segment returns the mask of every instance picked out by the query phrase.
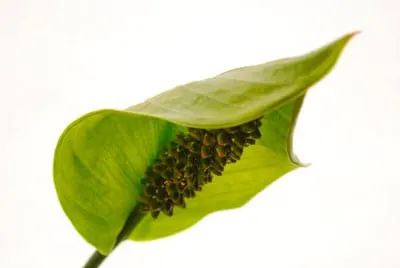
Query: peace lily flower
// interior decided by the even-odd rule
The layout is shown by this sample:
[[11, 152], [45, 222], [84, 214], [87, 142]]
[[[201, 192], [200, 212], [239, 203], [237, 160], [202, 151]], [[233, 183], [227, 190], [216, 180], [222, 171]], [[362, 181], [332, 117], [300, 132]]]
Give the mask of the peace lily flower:
[[62, 134], [56, 148], [54, 158], [54, 184], [63, 210], [81, 236], [98, 250], [84, 267], [96, 267], [122, 240], [149, 241], [173, 235], [196, 224], [205, 216], [213, 212], [241, 207], [271, 183], [285, 174], [303, 166], [291, 150], [292, 133], [305, 96], [309, 88], [323, 78], [334, 66], [345, 45], [357, 33], [350, 33], [314, 51], [304, 55], [231, 70], [214, 77], [180, 86], [124, 110], [98, 110], [85, 115], [71, 123]]

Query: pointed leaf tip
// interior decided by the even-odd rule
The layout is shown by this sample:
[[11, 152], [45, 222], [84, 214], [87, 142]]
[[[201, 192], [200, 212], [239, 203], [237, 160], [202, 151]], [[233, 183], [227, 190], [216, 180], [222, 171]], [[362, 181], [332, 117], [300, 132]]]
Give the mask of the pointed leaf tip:
[[271, 183], [294, 169], [308, 164], [302, 164], [292, 152], [291, 143], [293, 129], [307, 90], [330, 72], [348, 41], [361, 31], [354, 31], [312, 52], [299, 56], [231, 70], [214, 77], [174, 88], [126, 110], [104, 110], [93, 112], [82, 117], [70, 125], [61, 137], [55, 151], [53, 175], [56, 189], [62, 207], [76, 229], [86, 240], [104, 254], [110, 252], [127, 219], [136, 205], [143, 190], [142, 180], [146, 171], [180, 131], [186, 131], [188, 127], [206, 129], [231, 128], [262, 117], [261, 136], [257, 143], [246, 149], [238, 162], [227, 167], [222, 176], [215, 177], [211, 183], [199, 194], [188, 201], [185, 209], [177, 208], [172, 218], [162, 215], [156, 221], [147, 215], [132, 232], [129, 238], [137, 241], [152, 240], [174, 234], [190, 227], [212, 212], [240, 207]]
[[129, 107], [126, 111], [164, 119], [176, 124], [187, 127], [210, 128], [229, 127], [250, 121], [293, 100], [305, 94], [307, 90], [326, 76], [332, 70], [349, 40], [359, 32], [353, 31], [313, 51], [302, 55], [280, 59], [256, 65], [237, 68], [222, 73], [214, 77], [178, 86], [155, 96], [142, 103]]

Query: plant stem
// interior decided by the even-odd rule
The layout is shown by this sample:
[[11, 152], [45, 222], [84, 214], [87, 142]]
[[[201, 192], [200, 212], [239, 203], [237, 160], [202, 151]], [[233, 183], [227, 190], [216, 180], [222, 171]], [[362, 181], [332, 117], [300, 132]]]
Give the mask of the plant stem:
[[95, 251], [88, 260], [83, 268], [92, 268], [99, 267], [104, 260], [105, 260], [107, 256], [105, 255], [103, 255], [97, 251]]
[[[123, 241], [125, 240], [134, 229], [141, 220], [146, 214], [141, 212], [140, 211], [138, 206], [137, 205], [126, 221], [121, 231], [117, 237], [113, 250]], [[99, 267], [102, 263], [109, 255], [104, 255], [97, 251], [95, 251], [91, 256], [86, 263], [83, 268], [95, 268]]]

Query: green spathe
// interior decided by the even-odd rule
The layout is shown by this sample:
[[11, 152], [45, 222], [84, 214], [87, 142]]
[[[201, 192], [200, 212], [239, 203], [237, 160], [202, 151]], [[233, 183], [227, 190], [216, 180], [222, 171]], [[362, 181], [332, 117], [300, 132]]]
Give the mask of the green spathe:
[[261, 132], [262, 136], [257, 144], [246, 149], [241, 160], [227, 167], [222, 176], [218, 177], [193, 199], [188, 200], [186, 209], [176, 209], [173, 217], [160, 216], [157, 220], [153, 220], [150, 215], [144, 217], [130, 235], [130, 239], [138, 241], [151, 240], [175, 234], [193, 225], [206, 215], [216, 211], [240, 207], [275, 180], [302, 165], [296, 160], [291, 147], [292, 132], [306, 92], [310, 87], [320, 80], [332, 69], [344, 47], [355, 33], [350, 33], [319, 49], [302, 56], [279, 60], [259, 65], [234, 69], [212, 78], [194, 82], [164, 92], [140, 104], [130, 107], [125, 111], [111, 110], [101, 110], [86, 114], [69, 125], [61, 136], [57, 145], [54, 158], [54, 182], [59, 199], [66, 214], [80, 234], [103, 254], [108, 254], [112, 249], [128, 217], [135, 207], [142, 188], [140, 181], [145, 171], [179, 131], [185, 131], [186, 127], [205, 128], [223, 128], [239, 125], [263, 116]]

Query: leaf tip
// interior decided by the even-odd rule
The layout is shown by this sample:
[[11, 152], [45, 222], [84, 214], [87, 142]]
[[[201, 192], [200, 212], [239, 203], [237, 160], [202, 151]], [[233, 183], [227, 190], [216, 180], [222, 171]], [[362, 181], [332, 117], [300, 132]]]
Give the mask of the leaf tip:
[[348, 38], [350, 39], [356, 36], [357, 35], [361, 34], [363, 32], [360, 30], [356, 30], [348, 34]]
[[346, 44], [357, 35], [361, 34], [363, 32], [360, 30], [356, 30], [347, 34], [343, 37], [342, 36], [342, 41]]

